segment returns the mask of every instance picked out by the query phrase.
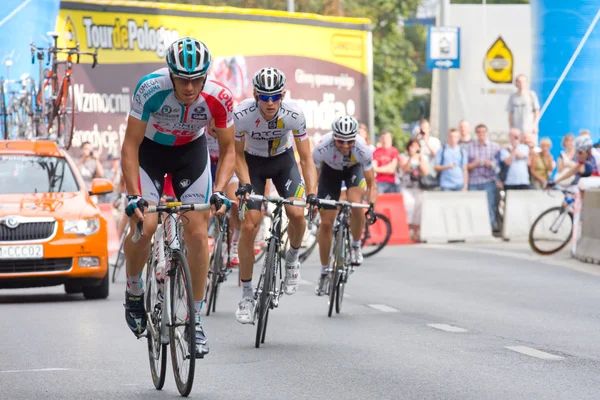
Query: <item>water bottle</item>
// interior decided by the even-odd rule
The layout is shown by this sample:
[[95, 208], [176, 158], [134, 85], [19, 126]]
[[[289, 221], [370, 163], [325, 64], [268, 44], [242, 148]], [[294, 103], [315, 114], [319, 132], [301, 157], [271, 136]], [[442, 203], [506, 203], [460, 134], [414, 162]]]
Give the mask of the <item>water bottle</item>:
[[164, 300], [164, 290], [165, 272], [165, 268], [163, 267], [158, 267], [156, 273], [157, 291], [157, 295], [158, 301], [162, 303]]

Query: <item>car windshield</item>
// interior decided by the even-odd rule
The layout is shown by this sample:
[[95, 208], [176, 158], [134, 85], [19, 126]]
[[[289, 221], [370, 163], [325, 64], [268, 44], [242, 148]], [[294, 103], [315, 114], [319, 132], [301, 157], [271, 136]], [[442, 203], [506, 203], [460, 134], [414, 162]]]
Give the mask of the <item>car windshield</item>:
[[79, 190], [79, 187], [72, 171], [66, 159], [57, 157], [20, 155], [0, 155], [0, 194], [18, 194], [41, 193], [70, 192], [75, 192]]

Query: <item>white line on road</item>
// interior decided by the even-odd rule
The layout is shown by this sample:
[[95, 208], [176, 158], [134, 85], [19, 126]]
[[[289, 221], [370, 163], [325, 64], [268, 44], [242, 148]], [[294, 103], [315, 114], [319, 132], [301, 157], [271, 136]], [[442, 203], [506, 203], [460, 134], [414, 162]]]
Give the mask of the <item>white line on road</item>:
[[32, 372], [38, 372], [59, 371], [64, 371], [71, 370], [68, 368], [44, 368], [42, 369], [36, 369], [16, 370], [8, 370], [0, 371], [0, 373], [13, 373]]
[[466, 329], [450, 325], [444, 324], [427, 324], [427, 326], [440, 330], [448, 332], [458, 333], [462, 333], [467, 332], [469, 331]]
[[504, 346], [508, 349], [519, 353], [538, 358], [548, 360], [561, 360], [565, 357], [558, 356], [538, 350], [525, 346]]
[[400, 311], [396, 309], [391, 307], [384, 304], [368, 304], [367, 306], [371, 308], [375, 309], [379, 311], [386, 312], [396, 312]]

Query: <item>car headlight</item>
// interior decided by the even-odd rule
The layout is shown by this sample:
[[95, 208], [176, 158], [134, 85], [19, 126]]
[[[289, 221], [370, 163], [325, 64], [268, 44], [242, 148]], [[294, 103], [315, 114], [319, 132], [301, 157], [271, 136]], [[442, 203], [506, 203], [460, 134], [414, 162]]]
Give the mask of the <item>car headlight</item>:
[[92, 218], [90, 219], [68, 220], [64, 222], [64, 234], [75, 234], [81, 236], [88, 236], [94, 234], [99, 230], [100, 226], [100, 222], [98, 218]]

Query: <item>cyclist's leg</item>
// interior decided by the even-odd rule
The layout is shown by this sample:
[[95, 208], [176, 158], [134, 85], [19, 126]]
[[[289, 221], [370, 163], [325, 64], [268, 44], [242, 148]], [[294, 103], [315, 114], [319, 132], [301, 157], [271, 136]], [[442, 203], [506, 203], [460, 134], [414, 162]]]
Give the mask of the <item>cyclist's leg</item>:
[[[353, 264], [358, 265], [362, 264], [363, 258], [361, 248], [361, 237], [364, 230], [365, 220], [364, 210], [360, 208], [353, 208], [351, 211], [351, 215], [350, 228], [352, 236], [352, 260]], [[361, 164], [357, 164], [349, 169], [346, 181], [348, 202], [362, 203], [365, 196], [366, 181], [364, 177], [362, 166]]]
[[[230, 231], [232, 232], [231, 249], [231, 265], [239, 265], [238, 250], [238, 246], [240, 234], [240, 222], [239, 218], [238, 207], [234, 205], [232, 205], [229, 215], [230, 227]], [[235, 174], [234, 174], [227, 187], [226, 190], [227, 197], [232, 200], [237, 200], [235, 193], [239, 186], [239, 180]]]
[[[124, 247], [126, 266], [127, 285], [125, 295], [125, 313], [127, 324], [134, 334], [142, 334], [146, 327], [146, 316], [143, 299], [142, 272], [150, 254], [152, 237], [157, 227], [157, 214], [146, 214], [143, 223], [143, 235], [136, 244], [131, 241], [136, 230], [133, 224], [125, 240]], [[153, 157], [160, 148], [155, 147], [148, 139], [144, 139], [139, 150], [139, 186], [140, 193], [149, 204], [157, 204], [160, 197], [164, 173], [162, 172], [160, 163], [152, 162]], [[160, 188], [156, 187], [155, 182], [159, 184]]]
[[[245, 324], [253, 322], [255, 303], [254, 295], [252, 284], [253, 267], [255, 262], [254, 241], [262, 218], [261, 203], [256, 201], [248, 200], [245, 206], [244, 220], [241, 223], [241, 230], [238, 250], [240, 265], [240, 279], [242, 283], [242, 298], [236, 311], [236, 318], [238, 322]], [[262, 173], [266, 159], [246, 154], [246, 160], [248, 165], [250, 180], [254, 193], [258, 195], [263, 195], [265, 190], [266, 178]]]
[[[286, 272], [284, 290], [286, 294], [290, 295], [295, 293], [299, 284], [300, 276], [299, 272], [300, 264], [298, 260], [299, 253], [306, 227], [306, 221], [304, 215], [304, 208], [290, 205], [285, 207], [286, 215], [288, 219], [287, 232], [290, 246], [286, 255]], [[293, 150], [290, 148], [287, 152], [273, 158], [273, 168], [276, 168], [273, 178], [273, 182], [278, 193], [283, 197], [287, 199], [304, 200], [305, 194], [305, 187], [294, 156]]]
[[[187, 251], [187, 259], [192, 280], [193, 294], [196, 311], [196, 356], [207, 354], [209, 350], [205, 334], [200, 322], [200, 316], [204, 301], [205, 289], [209, 263], [208, 232], [209, 211], [193, 211], [185, 214], [184, 233], [184, 238]], [[208, 203], [212, 193], [212, 183], [210, 167], [210, 162], [206, 145], [206, 138], [203, 136], [190, 143], [179, 147], [178, 152], [179, 159], [172, 172], [174, 192], [177, 197], [183, 204]]]
[[[330, 250], [333, 234], [333, 227], [337, 212], [337, 207], [328, 205], [322, 205], [320, 209], [321, 222], [320, 222], [317, 236], [321, 266], [320, 277], [315, 292], [318, 296], [324, 294], [324, 285], [329, 263]], [[343, 179], [343, 172], [334, 170], [324, 163], [320, 171], [317, 197], [323, 199], [339, 200], [341, 193], [341, 183]]]

